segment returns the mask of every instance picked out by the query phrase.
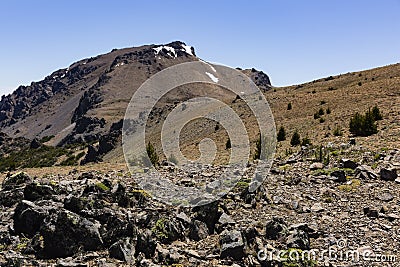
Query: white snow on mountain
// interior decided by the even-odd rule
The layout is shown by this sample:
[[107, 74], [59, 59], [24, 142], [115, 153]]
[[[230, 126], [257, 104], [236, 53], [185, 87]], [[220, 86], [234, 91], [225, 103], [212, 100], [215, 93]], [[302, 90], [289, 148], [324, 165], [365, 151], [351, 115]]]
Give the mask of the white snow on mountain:
[[208, 75], [213, 82], [218, 83], [219, 79], [212, 74], [208, 72], [204, 72], [207, 74], [205, 75]]

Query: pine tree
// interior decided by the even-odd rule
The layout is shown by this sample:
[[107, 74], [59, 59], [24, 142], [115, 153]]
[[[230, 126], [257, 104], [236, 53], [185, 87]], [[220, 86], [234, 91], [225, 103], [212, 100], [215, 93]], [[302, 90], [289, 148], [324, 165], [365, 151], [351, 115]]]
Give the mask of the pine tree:
[[159, 158], [157, 153], [153, 145], [149, 142], [148, 143], [146, 147], [146, 150], [151, 163], [154, 167], [159, 162]]
[[382, 114], [381, 114], [379, 109], [377, 105], [375, 105], [372, 110], [373, 118], [374, 116], [375, 121], [381, 120], [383, 119]]
[[277, 137], [277, 141], [280, 142], [286, 140], [286, 134], [285, 130], [283, 126], [281, 126], [278, 132]]
[[295, 146], [300, 145], [300, 141], [301, 143], [299, 132], [298, 134], [297, 129], [292, 136], [291, 140], [290, 142], [291, 146]]

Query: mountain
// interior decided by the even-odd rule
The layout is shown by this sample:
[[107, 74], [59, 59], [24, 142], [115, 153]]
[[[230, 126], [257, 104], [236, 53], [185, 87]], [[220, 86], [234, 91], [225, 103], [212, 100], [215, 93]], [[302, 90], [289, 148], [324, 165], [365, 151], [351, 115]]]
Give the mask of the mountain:
[[[121, 120], [124, 116], [126, 108], [135, 90], [147, 79], [161, 70], [180, 63], [201, 60], [196, 56], [194, 48], [182, 42], [177, 41], [162, 45], [147, 45], [139, 47], [120, 49], [114, 49], [109, 53], [81, 60], [71, 64], [68, 68], [57, 70], [41, 81], [32, 83], [28, 86], [20, 86], [11, 94], [2, 97], [0, 104], [0, 131], [14, 137], [24, 137], [30, 139], [45, 139], [47, 145], [56, 146], [102, 142], [115, 143], [122, 125]], [[269, 77], [261, 71], [252, 70], [243, 70], [259, 87], [266, 91], [271, 88]], [[100, 154], [104, 154], [114, 148], [106, 145], [100, 147]], [[168, 95], [173, 103], [180, 95]], [[99, 159], [94, 155], [90, 161]]]
[[[67, 68], [55, 71], [43, 80], [27, 86], [20, 86], [11, 94], [2, 97], [0, 104], [0, 131], [14, 138], [25, 138], [25, 149], [20, 151], [21, 155], [38, 154], [26, 150], [32, 140], [54, 148], [45, 158], [50, 159], [54, 154], [61, 155], [57, 160], [47, 160], [37, 165], [27, 164], [25, 159], [23, 166], [44, 166], [48, 164], [74, 164], [100, 161], [124, 163], [121, 145], [121, 135], [122, 119], [131, 97], [137, 88], [150, 77], [161, 70], [180, 63], [202, 60], [196, 56], [194, 48], [182, 42], [177, 41], [166, 44], [117, 49], [102, 55], [77, 61]], [[350, 117], [356, 112], [362, 113], [376, 105], [381, 109], [384, 119], [378, 123], [378, 134], [365, 138], [358, 138], [358, 143], [376, 151], [383, 147], [398, 147], [398, 137], [400, 133], [399, 117], [400, 89], [400, 63], [368, 70], [331, 76], [303, 84], [285, 87], [272, 87], [269, 77], [261, 71], [253, 69], [240, 70], [254, 81], [264, 94], [271, 107], [277, 128], [284, 127], [287, 134], [286, 141], [278, 143], [277, 157], [286, 157], [294, 149], [290, 144], [290, 137], [296, 131], [300, 132], [301, 139], [308, 139], [312, 144], [347, 143], [350, 135], [348, 128]], [[254, 153], [258, 134], [255, 118], [243, 102], [231, 93], [218, 87], [192, 84], [178, 88], [161, 99], [152, 112], [148, 122], [149, 134], [145, 137], [154, 144], [162, 160], [171, 155], [163, 155], [160, 137], [162, 123], [170, 111], [180, 102], [196, 96], [213, 96], [226, 102], [242, 117], [250, 138], [252, 153]], [[217, 161], [222, 163], [229, 159], [229, 150], [225, 149], [228, 138], [226, 131], [214, 122], [205, 120], [197, 120], [188, 124], [182, 131], [181, 140], [181, 148], [185, 156], [194, 159], [199, 156], [198, 143], [207, 136], [214, 140], [220, 153]], [[318, 119], [314, 119], [314, 113], [324, 112]], [[5, 150], [10, 152], [19, 150], [10, 150], [5, 145]], [[290, 102], [292, 109], [286, 108]]]

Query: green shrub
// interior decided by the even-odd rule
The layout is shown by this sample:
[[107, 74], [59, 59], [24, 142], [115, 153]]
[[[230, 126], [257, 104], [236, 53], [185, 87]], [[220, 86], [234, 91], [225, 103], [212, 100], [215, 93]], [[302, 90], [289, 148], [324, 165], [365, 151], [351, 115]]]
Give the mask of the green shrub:
[[336, 127], [333, 132], [333, 135], [336, 136], [342, 136], [343, 134], [342, 130], [338, 127]]
[[301, 141], [300, 140], [300, 135], [297, 131], [297, 129], [293, 134], [290, 142], [291, 146], [296, 146], [300, 145]]
[[356, 112], [350, 120], [349, 127], [351, 133], [356, 136], [369, 136], [378, 133], [377, 126], [374, 114], [369, 110], [364, 114], [366, 115], [361, 115], [360, 113]]
[[287, 110], [291, 110], [292, 108], [292, 103], [288, 103]]
[[321, 117], [319, 120], [320, 123], [324, 123], [325, 121], [325, 119]]
[[231, 141], [229, 137], [226, 143], [226, 149], [230, 149], [231, 147]]
[[321, 107], [318, 112], [318, 113], [320, 116], [324, 115], [324, 111]]
[[315, 113], [314, 114], [314, 119], [319, 119], [320, 117], [319, 113], [317, 112]]
[[178, 163], [178, 159], [174, 156], [176, 155], [171, 154], [168, 158], [167, 160], [170, 162], [174, 163], [176, 166]]
[[383, 118], [381, 113], [377, 105], [375, 105], [372, 110], [372, 114], [375, 120], [375, 121], [382, 120]]
[[147, 154], [149, 158], [152, 165], [154, 166], [158, 164], [159, 160], [159, 159], [158, 155], [153, 145], [149, 142], [148, 143], [146, 147]]
[[260, 133], [259, 136], [259, 137], [256, 142], [256, 149], [255, 154], [253, 158], [255, 159], [253, 160], [260, 159], [261, 155], [262, 144], [261, 135]]
[[277, 136], [277, 141], [280, 142], [286, 140], [286, 134], [285, 130], [283, 126], [282, 125], [279, 129]]

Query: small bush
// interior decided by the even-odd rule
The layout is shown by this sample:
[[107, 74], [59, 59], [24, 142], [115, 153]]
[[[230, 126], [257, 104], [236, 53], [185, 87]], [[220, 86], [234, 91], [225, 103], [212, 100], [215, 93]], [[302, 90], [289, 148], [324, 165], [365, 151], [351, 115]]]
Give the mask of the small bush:
[[327, 103], [325, 100], [323, 100], [319, 102], [321, 103], [319, 104], [323, 105]]
[[314, 114], [314, 119], [319, 119], [320, 117], [319, 113], [317, 112], [315, 113]]
[[291, 110], [292, 108], [292, 103], [288, 103], [287, 110]]
[[321, 116], [325, 114], [323, 109], [321, 107], [318, 112], [319, 115]]
[[280, 142], [286, 140], [286, 134], [285, 130], [283, 126], [281, 126], [278, 132], [277, 137], [277, 141]]
[[375, 120], [375, 121], [382, 120], [383, 118], [383, 117], [377, 105], [375, 105], [372, 110], [372, 114]]
[[159, 161], [159, 158], [157, 153], [153, 145], [149, 142], [148, 143], [146, 147], [147, 154], [153, 166], [157, 165]]
[[377, 126], [374, 114], [369, 110], [364, 114], [366, 115], [359, 114], [361, 113], [356, 112], [350, 120], [349, 127], [350, 132], [354, 135], [357, 136], [369, 136], [377, 133]]
[[168, 160], [170, 162], [174, 163], [176, 166], [178, 163], [178, 161], [176, 157], [172, 154], [168, 157], [167, 161]]
[[231, 141], [229, 137], [226, 143], [226, 149], [230, 149], [231, 147]]
[[297, 129], [292, 136], [291, 140], [290, 142], [291, 146], [296, 146], [300, 145], [301, 141], [300, 139], [300, 135], [297, 131]]
[[333, 132], [333, 135], [336, 136], [342, 136], [343, 134], [342, 130], [338, 127], [336, 127]]
[[325, 119], [321, 117], [319, 120], [320, 123], [324, 123], [325, 121]]
[[331, 114], [331, 109], [328, 107], [326, 110], [326, 114]]

